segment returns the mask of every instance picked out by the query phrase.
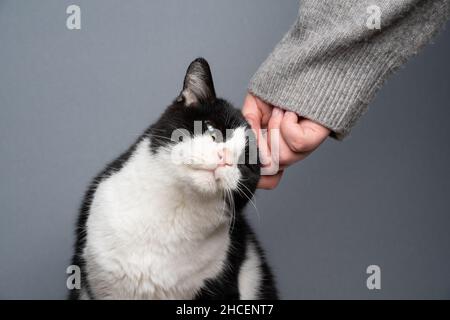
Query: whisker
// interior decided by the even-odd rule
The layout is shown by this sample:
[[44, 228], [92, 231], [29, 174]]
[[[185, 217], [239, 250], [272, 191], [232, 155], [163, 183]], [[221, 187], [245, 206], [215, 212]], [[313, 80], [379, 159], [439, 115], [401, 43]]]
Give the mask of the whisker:
[[[248, 187], [243, 184], [239, 181], [238, 182], [237, 189], [240, 194], [246, 197], [253, 206], [255, 209], [258, 219], [261, 219], [261, 216], [259, 211], [256, 205], [256, 201], [257, 200], [253, 201], [252, 198], [254, 199], [253, 195]], [[247, 189], [252, 197], [250, 197], [246, 194], [244, 190], [241, 189], [241, 187], [243, 187]]]

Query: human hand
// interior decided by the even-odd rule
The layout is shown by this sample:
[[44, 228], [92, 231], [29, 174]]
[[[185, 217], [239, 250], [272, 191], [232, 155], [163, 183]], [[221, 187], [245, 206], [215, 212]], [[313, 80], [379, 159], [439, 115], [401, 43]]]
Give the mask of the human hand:
[[[263, 175], [259, 181], [258, 188], [265, 189], [274, 189], [280, 181], [285, 168], [305, 158], [311, 153], [327, 138], [330, 133], [329, 129], [311, 120], [297, 116], [295, 112], [286, 111], [266, 103], [257, 97], [247, 93], [242, 111], [244, 116], [254, 131], [257, 137], [260, 154], [264, 166], [269, 166], [275, 161], [279, 166], [278, 172], [272, 175]], [[278, 143], [278, 157], [271, 149], [271, 132], [276, 130], [279, 134]], [[261, 129], [267, 129], [267, 138], [261, 134]]]

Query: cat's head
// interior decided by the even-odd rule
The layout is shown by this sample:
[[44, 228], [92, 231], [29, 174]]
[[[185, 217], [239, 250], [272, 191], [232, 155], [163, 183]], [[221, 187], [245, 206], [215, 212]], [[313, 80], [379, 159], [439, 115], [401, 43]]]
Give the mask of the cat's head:
[[244, 195], [251, 198], [259, 179], [260, 169], [255, 139], [252, 131], [239, 110], [226, 101], [216, 97], [214, 86], [210, 69], [206, 60], [199, 58], [191, 63], [187, 70], [184, 80], [183, 89], [172, 105], [168, 107], [161, 117], [149, 130], [152, 152], [158, 155], [160, 159], [165, 159], [165, 165], [177, 179], [197, 192], [207, 194], [214, 194], [222, 192], [233, 192], [236, 198]]

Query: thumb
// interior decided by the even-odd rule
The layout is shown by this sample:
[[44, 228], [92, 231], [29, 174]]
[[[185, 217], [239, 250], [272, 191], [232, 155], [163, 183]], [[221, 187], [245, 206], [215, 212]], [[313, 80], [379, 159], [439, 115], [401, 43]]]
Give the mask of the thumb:
[[263, 134], [261, 129], [262, 123], [267, 116], [267, 108], [262, 108], [257, 102], [256, 98], [250, 94], [247, 94], [244, 103], [242, 111], [243, 116], [247, 120], [255, 134], [257, 140], [259, 151], [260, 159], [263, 165], [269, 165], [271, 161], [270, 160], [270, 153], [267, 142]]
[[249, 94], [247, 94], [246, 99], [245, 97], [242, 113], [244, 117], [253, 129], [257, 132], [254, 133], [257, 134], [261, 127], [262, 114], [259, 110], [254, 97]]

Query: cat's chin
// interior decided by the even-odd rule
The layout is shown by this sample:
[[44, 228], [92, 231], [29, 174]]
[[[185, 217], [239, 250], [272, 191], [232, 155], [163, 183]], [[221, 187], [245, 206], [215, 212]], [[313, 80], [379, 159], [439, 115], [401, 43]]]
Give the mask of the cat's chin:
[[207, 195], [213, 195], [218, 193], [220, 188], [218, 179], [217, 181], [214, 171], [210, 170], [189, 169], [184, 179], [190, 186], [192, 188], [199, 193]]
[[220, 189], [225, 190], [233, 190], [237, 189], [241, 175], [239, 170], [234, 166], [228, 167], [220, 167], [215, 170], [214, 175], [215, 178], [218, 185]]
[[188, 173], [183, 177], [186, 182], [199, 193], [207, 195], [218, 195], [222, 194], [223, 190], [233, 190], [237, 188], [239, 177], [240, 179], [240, 174], [238, 169], [234, 167], [225, 167], [221, 168], [217, 168], [216, 170], [198, 169], [189, 168]]

